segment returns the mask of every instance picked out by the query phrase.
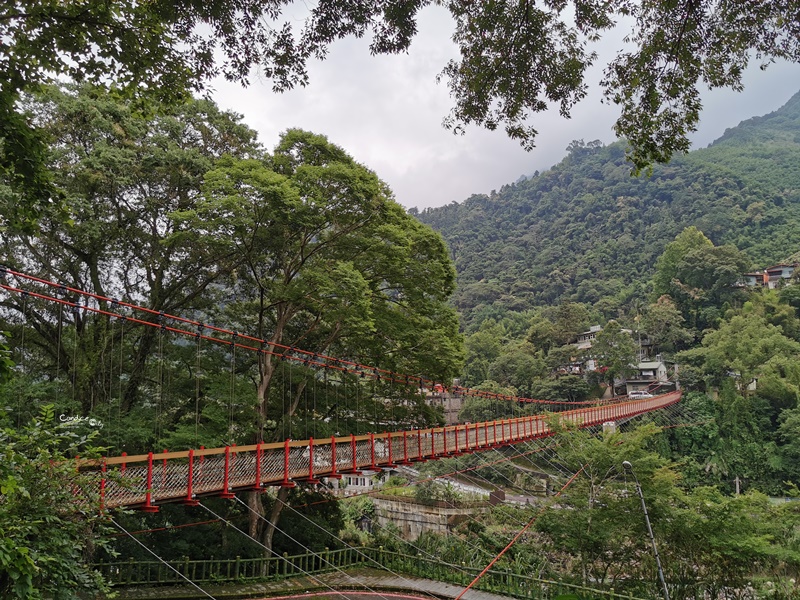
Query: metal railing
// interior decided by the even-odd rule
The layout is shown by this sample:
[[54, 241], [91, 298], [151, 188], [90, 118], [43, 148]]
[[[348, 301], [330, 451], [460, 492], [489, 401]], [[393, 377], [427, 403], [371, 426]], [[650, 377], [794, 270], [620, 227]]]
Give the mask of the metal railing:
[[[277, 581], [294, 576], [313, 575], [358, 567], [376, 568], [395, 573], [462, 586], [467, 586], [482, 568], [449, 564], [435, 558], [408, 555], [377, 548], [349, 548], [328, 550], [317, 553], [275, 556], [267, 558], [192, 560], [169, 561], [169, 565], [182, 575], [196, 583], [240, 583], [256, 581]], [[473, 588], [478, 590], [521, 599], [551, 600], [563, 595], [606, 600], [638, 600], [631, 595], [554, 580], [536, 578], [502, 569], [494, 569], [487, 572]], [[149, 584], [185, 584], [185, 580], [163, 563], [155, 561], [130, 561], [96, 563], [95, 568], [113, 585], [119, 587]], [[375, 588], [375, 579], [371, 578], [370, 585]], [[320, 582], [320, 588], [328, 588]]]
[[[196, 503], [197, 497], [211, 495], [230, 497], [235, 491], [261, 489], [266, 486], [293, 487], [298, 482], [315, 482], [321, 477], [339, 478], [344, 473], [357, 472], [361, 469], [377, 470], [415, 462], [480, 451], [552, 435], [547, 416], [542, 414], [495, 421], [425, 429], [331, 438], [327, 440], [291, 440], [275, 443], [113, 457], [83, 462], [83, 466], [96, 481], [101, 508], [128, 506], [155, 512], [159, 503], [172, 502]], [[584, 427], [601, 424], [606, 421], [629, 418], [647, 412], [664, 408], [679, 401], [682, 393], [674, 392], [651, 398], [586, 406], [553, 414], [561, 423]]]

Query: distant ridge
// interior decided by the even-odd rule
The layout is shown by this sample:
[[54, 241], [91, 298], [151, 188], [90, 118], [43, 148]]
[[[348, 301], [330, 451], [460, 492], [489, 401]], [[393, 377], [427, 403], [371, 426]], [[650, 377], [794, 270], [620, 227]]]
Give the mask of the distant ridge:
[[618, 301], [644, 294], [655, 262], [666, 244], [686, 227], [696, 225], [716, 244], [734, 244], [760, 266], [780, 261], [800, 250], [800, 91], [776, 112], [747, 120], [728, 130], [710, 146], [656, 167], [651, 177], [631, 178], [622, 141], [605, 147], [598, 142], [569, 144], [568, 155], [550, 170], [503, 187], [493, 196], [474, 195], [461, 203], [422, 210], [418, 217], [441, 232], [449, 245], [460, 278], [454, 302], [468, 323], [486, 316], [569, 300], [592, 303], [601, 309], [611, 296]]

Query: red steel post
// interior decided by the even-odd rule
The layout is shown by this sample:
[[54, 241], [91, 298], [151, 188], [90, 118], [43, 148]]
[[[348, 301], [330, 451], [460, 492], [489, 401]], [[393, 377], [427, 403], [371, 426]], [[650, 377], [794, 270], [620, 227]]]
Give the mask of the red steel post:
[[219, 495], [220, 497], [230, 499], [236, 495], [230, 492], [230, 480], [229, 476], [230, 466], [230, 446], [226, 446], [225, 449], [224, 475], [223, 482], [223, 491]]
[[355, 474], [361, 474], [361, 472], [358, 468], [357, 455], [357, 443], [354, 434], [351, 434], [351, 444], [352, 466], [352, 472]]
[[143, 511], [148, 512], [158, 512], [158, 507], [152, 504], [153, 467], [153, 453], [149, 451], [148, 456], [147, 487], [145, 497], [145, 504], [142, 508]]
[[258, 442], [256, 446], [256, 456], [255, 473], [253, 489], [258, 490], [262, 490], [261, 481], [261, 472], [262, 452], [261, 442]]
[[309, 469], [308, 482], [313, 484], [320, 483], [315, 477], [314, 468], [314, 461], [315, 463], [314, 454], [314, 440], [312, 436], [309, 440]]
[[297, 484], [289, 479], [289, 470], [290, 454], [289, 439], [284, 440], [284, 476], [283, 480], [281, 484], [282, 487], [291, 488], [295, 487]]
[[186, 496], [182, 502], [183, 504], [193, 506], [199, 504], [199, 501], [194, 498], [193, 489], [194, 454], [194, 450], [190, 448], [188, 455], [188, 465], [187, 488]]

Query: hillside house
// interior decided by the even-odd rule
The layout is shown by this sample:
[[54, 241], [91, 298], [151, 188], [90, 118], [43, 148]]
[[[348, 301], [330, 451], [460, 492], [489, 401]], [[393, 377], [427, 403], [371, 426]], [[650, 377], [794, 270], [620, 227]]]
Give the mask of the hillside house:
[[592, 346], [592, 342], [602, 330], [601, 325], [593, 325], [588, 331], [578, 334], [577, 339], [575, 343], [576, 349], [582, 351], [590, 349]]
[[677, 388], [677, 384], [674, 377], [677, 373], [677, 365], [663, 360], [660, 355], [656, 355], [656, 360], [650, 361], [641, 361], [636, 366], [637, 373], [626, 381], [626, 392], [629, 394], [635, 391], [647, 391], [653, 393], [661, 393], [673, 390]]
[[372, 471], [366, 469], [356, 474], [344, 474], [340, 480], [324, 478], [324, 481], [328, 482], [336, 495], [345, 496], [360, 495], [374, 491], [380, 488], [383, 484], [382, 471]]
[[783, 264], [775, 265], [766, 269], [766, 273], [768, 277], [767, 282], [767, 287], [774, 289], [788, 284], [798, 266], [799, 266], [797, 262], [792, 264]]
[[770, 289], [774, 289], [789, 285], [792, 278], [800, 263], [787, 263], [774, 265], [763, 270], [743, 274], [739, 284], [743, 287], [762, 287]]

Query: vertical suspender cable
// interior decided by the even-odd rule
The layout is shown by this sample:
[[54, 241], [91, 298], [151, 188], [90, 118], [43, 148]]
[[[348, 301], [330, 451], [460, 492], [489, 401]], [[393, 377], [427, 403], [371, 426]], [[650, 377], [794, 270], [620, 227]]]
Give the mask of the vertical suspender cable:
[[292, 368], [290, 364], [287, 367], [289, 375], [288, 378], [288, 389], [287, 394], [288, 406], [288, 410], [285, 410], [284, 417], [286, 425], [287, 433], [287, 437], [292, 438], [292, 423], [291, 416], [288, 414], [291, 410], [292, 405], [293, 401], [292, 382]]
[[302, 389], [304, 408], [304, 419], [305, 439], [309, 439], [308, 413], [308, 398], [307, 373], [304, 373], [304, 385]]
[[120, 350], [119, 359], [120, 357], [119, 370], [117, 416], [115, 430], [118, 437], [118, 443], [121, 442], [121, 408], [123, 400], [123, 381], [124, 359], [124, 343], [125, 323], [124, 316], [121, 321], [120, 334]]
[[237, 335], [234, 331], [232, 336], [231, 347], [232, 347], [231, 356], [231, 364], [230, 373], [231, 377], [230, 382], [230, 389], [228, 413], [228, 437], [229, 443], [233, 443], [233, 422], [234, 408], [235, 386], [235, 370]]
[[166, 396], [165, 391], [165, 384], [166, 378], [164, 365], [166, 360], [165, 353], [165, 338], [167, 333], [167, 329], [166, 325], [163, 321], [163, 311], [158, 318], [160, 324], [159, 331], [159, 353], [158, 376], [158, 417], [156, 426], [157, 428], [157, 440], [161, 440], [163, 436], [166, 410], [164, 405]]
[[371, 400], [372, 398], [373, 405], [373, 411], [374, 415], [372, 427], [371, 426], [370, 431], [375, 431], [378, 426], [378, 403], [377, 396], [375, 392], [375, 386], [373, 381]]
[[317, 375], [315, 371], [312, 382], [313, 387], [312, 394], [312, 436], [317, 437], [317, 430], [316, 426], [317, 418], [316, 414], [317, 412]]
[[73, 349], [72, 381], [72, 400], [74, 405], [75, 399], [78, 374], [77, 356], [78, 338], [79, 313], [80, 309], [80, 300], [76, 300], [76, 301], [72, 308], [73, 315], [75, 316], [74, 323], [75, 335]]
[[282, 407], [280, 419], [281, 434], [284, 440], [287, 439], [286, 432], [285, 414], [286, 412], [286, 402], [285, 398], [286, 394], [286, 366], [282, 356], [278, 358], [281, 362], [281, 403]]
[[196, 354], [195, 377], [195, 429], [194, 442], [195, 448], [198, 444], [199, 438], [199, 423], [200, 417], [199, 413], [200, 395], [200, 356], [202, 336], [199, 330], [196, 336]]
[[361, 386], [359, 381], [356, 377], [356, 404], [355, 419], [354, 424], [355, 434], [357, 435], [359, 434], [360, 412], [360, 390]]
[[110, 425], [112, 418], [113, 385], [113, 365], [115, 357], [114, 341], [115, 333], [115, 320], [112, 316], [106, 320], [110, 327], [109, 335], [110, 339], [109, 360], [109, 369], [108, 390], [106, 396], [107, 407], [106, 414], [107, 423]]
[[340, 397], [341, 391], [340, 387], [343, 380], [344, 375], [343, 372], [340, 376], [340, 386], [335, 389], [335, 431], [338, 432], [339, 430], [339, 415], [341, 408], [341, 402]]
[[[23, 373], [24, 371], [25, 347], [25, 336], [27, 316], [27, 300], [28, 296], [26, 292], [23, 294], [22, 311], [23, 321], [21, 331], [20, 358], [20, 363], [23, 367]], [[17, 410], [17, 426], [20, 428], [21, 424], [22, 408], [23, 404], [22, 390], [24, 386], [19, 386], [17, 392], [18, 407]]]
[[56, 404], [59, 400], [61, 386], [58, 384], [58, 380], [60, 373], [60, 363], [62, 343], [63, 323], [63, 304], [59, 303], [59, 313], [57, 329], [57, 336], [56, 355], [57, 355], [55, 379], [57, 384], [56, 387]]

